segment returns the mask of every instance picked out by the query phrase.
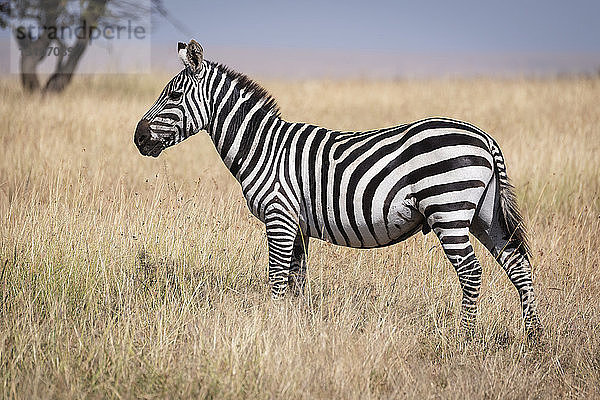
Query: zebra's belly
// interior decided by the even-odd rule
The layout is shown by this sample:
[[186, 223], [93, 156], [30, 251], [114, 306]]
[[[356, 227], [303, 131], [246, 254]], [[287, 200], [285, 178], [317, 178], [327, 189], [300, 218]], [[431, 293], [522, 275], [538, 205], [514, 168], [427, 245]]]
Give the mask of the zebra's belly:
[[387, 246], [404, 240], [421, 230], [425, 218], [413, 206], [411, 201], [404, 201], [397, 204], [392, 204], [385, 216], [380, 210], [374, 210], [369, 218], [334, 218], [330, 213], [328, 221], [321, 224], [322, 229], [310, 229], [317, 235], [311, 235], [337, 245], [358, 248], [371, 248]]

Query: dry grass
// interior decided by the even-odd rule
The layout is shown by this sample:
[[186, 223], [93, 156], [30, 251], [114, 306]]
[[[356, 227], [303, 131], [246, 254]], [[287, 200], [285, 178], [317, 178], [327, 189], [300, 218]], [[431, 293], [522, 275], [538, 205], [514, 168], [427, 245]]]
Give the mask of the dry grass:
[[80, 77], [63, 97], [47, 99], [23, 96], [15, 80], [0, 81], [0, 220], [0, 392], [4, 398], [398, 398], [499, 398], [600, 397], [600, 199], [600, 80], [467, 80], [375, 82], [266, 82], [288, 119], [309, 121], [342, 129], [363, 129], [395, 124], [437, 114], [471, 121], [492, 134], [502, 146], [531, 232], [535, 281], [545, 333], [541, 346], [528, 346], [523, 339], [517, 295], [505, 275], [479, 245], [475, 248], [485, 271], [476, 338], [463, 344], [457, 330], [460, 294], [455, 274], [432, 235], [415, 237], [391, 248], [358, 251], [313, 241], [309, 261], [309, 286], [306, 297], [272, 304], [266, 285], [266, 245], [262, 225], [249, 215], [237, 185], [217, 157], [207, 137], [202, 133], [155, 159], [140, 157], [131, 140], [136, 122], [157, 96], [167, 77]]

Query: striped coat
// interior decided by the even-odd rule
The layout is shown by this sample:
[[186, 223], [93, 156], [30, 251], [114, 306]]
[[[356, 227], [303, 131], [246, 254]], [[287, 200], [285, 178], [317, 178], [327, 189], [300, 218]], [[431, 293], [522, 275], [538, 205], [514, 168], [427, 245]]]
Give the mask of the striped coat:
[[239, 182], [250, 211], [265, 224], [269, 249], [269, 277], [274, 298], [281, 298], [290, 284], [296, 293], [301, 293], [305, 282], [306, 258], [310, 236], [339, 245], [362, 248], [385, 246], [402, 241], [419, 231], [436, 233], [450, 262], [455, 266], [463, 291], [463, 324], [469, 332], [474, 324], [481, 281], [481, 268], [472, 248], [469, 232], [482, 242], [500, 263], [519, 292], [526, 329], [531, 334], [541, 331], [536, 311], [526, 234], [500, 148], [491, 136], [471, 124], [446, 118], [432, 118], [394, 127], [363, 132], [340, 132], [304, 123], [289, 122], [282, 119], [274, 99], [260, 86], [245, 76], [222, 65], [204, 60], [202, 47], [193, 40], [188, 44], [180, 43], [177, 51], [187, 67], [169, 82], [155, 103], [139, 122], [133, 140], [142, 154], [156, 157], [165, 149], [204, 129], [208, 132], [224, 163]]

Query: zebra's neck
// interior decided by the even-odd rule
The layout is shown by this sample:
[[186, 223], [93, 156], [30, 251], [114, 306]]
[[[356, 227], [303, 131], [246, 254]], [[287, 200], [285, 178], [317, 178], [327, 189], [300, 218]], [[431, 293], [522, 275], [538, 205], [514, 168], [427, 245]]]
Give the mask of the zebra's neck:
[[264, 89], [244, 75], [231, 70], [224, 66], [210, 63], [206, 78], [207, 92], [211, 94], [211, 118], [207, 130], [214, 144], [217, 151], [232, 174], [241, 182], [243, 173], [248, 167], [258, 143], [263, 142], [274, 127], [286, 123], [279, 117], [279, 111], [273, 99]]

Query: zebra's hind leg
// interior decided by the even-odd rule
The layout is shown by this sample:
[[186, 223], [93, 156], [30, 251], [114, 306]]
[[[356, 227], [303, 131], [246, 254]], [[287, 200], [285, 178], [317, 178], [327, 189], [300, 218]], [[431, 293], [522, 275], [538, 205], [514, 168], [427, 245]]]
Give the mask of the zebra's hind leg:
[[296, 221], [282, 209], [275, 207], [265, 214], [265, 221], [269, 258], [269, 266], [268, 270], [269, 282], [273, 299], [279, 299], [284, 296], [287, 288], [290, 271], [295, 239], [297, 235], [298, 227]]
[[527, 336], [531, 338], [537, 337], [541, 332], [541, 323], [538, 317], [533, 287], [531, 267], [527, 253], [520, 247], [516, 248], [510, 244], [502, 250], [496, 258], [506, 272], [509, 278], [518, 291], [521, 303], [523, 319]]
[[302, 232], [299, 231], [295, 239], [293, 248], [290, 272], [288, 280], [288, 285], [292, 290], [294, 295], [299, 296], [303, 294], [306, 280], [306, 260], [308, 252], [309, 237]]
[[467, 336], [471, 336], [473, 332], [476, 320], [477, 312], [477, 301], [479, 296], [482, 279], [482, 269], [475, 255], [469, 239], [469, 231], [468, 227], [470, 218], [462, 218], [452, 221], [443, 222], [439, 221], [432, 224], [432, 229], [438, 237], [445, 253], [447, 257], [454, 267], [457, 273], [462, 290], [461, 327], [463, 331]]
[[478, 215], [474, 220], [471, 229], [473, 234], [491, 253], [506, 272], [510, 280], [517, 290], [520, 298], [521, 305], [526, 334], [531, 338], [535, 338], [541, 334], [542, 326], [538, 316], [533, 287], [531, 266], [527, 252], [520, 243], [517, 243], [511, 236], [502, 220], [501, 214], [496, 212], [491, 224], [486, 223]]

